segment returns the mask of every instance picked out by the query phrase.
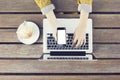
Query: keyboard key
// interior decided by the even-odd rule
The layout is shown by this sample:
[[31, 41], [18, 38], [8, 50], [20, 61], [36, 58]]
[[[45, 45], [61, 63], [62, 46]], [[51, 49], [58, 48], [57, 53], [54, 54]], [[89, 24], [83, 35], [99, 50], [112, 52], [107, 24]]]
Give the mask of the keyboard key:
[[47, 46], [48, 44], [47, 48], [49, 49], [60, 50], [58, 49], [62, 50], [66, 50], [64, 49], [69, 50], [69, 49], [76, 50], [80, 50], [78, 49], [84, 50], [89, 48], [88, 43], [88, 34], [86, 34], [86, 42], [85, 46], [82, 46], [78, 48], [74, 47], [72, 47], [73, 38], [74, 34], [70, 34], [72, 33], [68, 34], [68, 38], [67, 42], [65, 46], [60, 46], [57, 44], [57, 40], [56, 42], [55, 40], [51, 33], [48, 33], [49, 36], [47, 36]]

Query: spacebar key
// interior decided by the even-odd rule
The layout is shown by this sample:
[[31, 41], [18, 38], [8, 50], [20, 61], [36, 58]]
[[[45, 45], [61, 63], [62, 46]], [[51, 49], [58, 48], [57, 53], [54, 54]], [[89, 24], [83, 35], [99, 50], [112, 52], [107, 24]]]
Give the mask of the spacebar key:
[[50, 54], [52, 56], [85, 56], [87, 54], [83, 51], [79, 52], [67, 52], [69, 51], [65, 52], [67, 51], [63, 52], [64, 51], [60, 52], [56, 51], [51, 51]]

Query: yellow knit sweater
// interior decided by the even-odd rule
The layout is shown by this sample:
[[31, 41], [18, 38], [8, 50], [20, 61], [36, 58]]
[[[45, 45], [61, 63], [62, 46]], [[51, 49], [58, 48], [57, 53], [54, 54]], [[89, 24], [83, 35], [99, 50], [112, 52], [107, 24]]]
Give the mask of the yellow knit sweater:
[[[36, 3], [41, 9], [48, 5], [52, 4], [51, 0], [35, 0]], [[85, 4], [92, 5], [92, 0], [77, 0], [77, 4]]]

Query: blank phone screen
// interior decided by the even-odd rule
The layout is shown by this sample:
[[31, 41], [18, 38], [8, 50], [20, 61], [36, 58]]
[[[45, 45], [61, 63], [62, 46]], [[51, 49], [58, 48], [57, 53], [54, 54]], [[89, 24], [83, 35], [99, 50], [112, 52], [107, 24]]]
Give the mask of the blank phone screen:
[[57, 37], [58, 39], [57, 40], [58, 44], [66, 44], [66, 31], [64, 30], [58, 30], [58, 34]]

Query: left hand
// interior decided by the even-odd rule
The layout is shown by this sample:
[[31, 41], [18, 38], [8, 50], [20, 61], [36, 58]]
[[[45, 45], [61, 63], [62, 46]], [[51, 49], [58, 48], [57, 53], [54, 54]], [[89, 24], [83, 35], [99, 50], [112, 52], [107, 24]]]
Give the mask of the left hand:
[[77, 48], [81, 46], [86, 44], [86, 23], [80, 23], [76, 29], [74, 33], [73, 42], [72, 46], [76, 46]]

